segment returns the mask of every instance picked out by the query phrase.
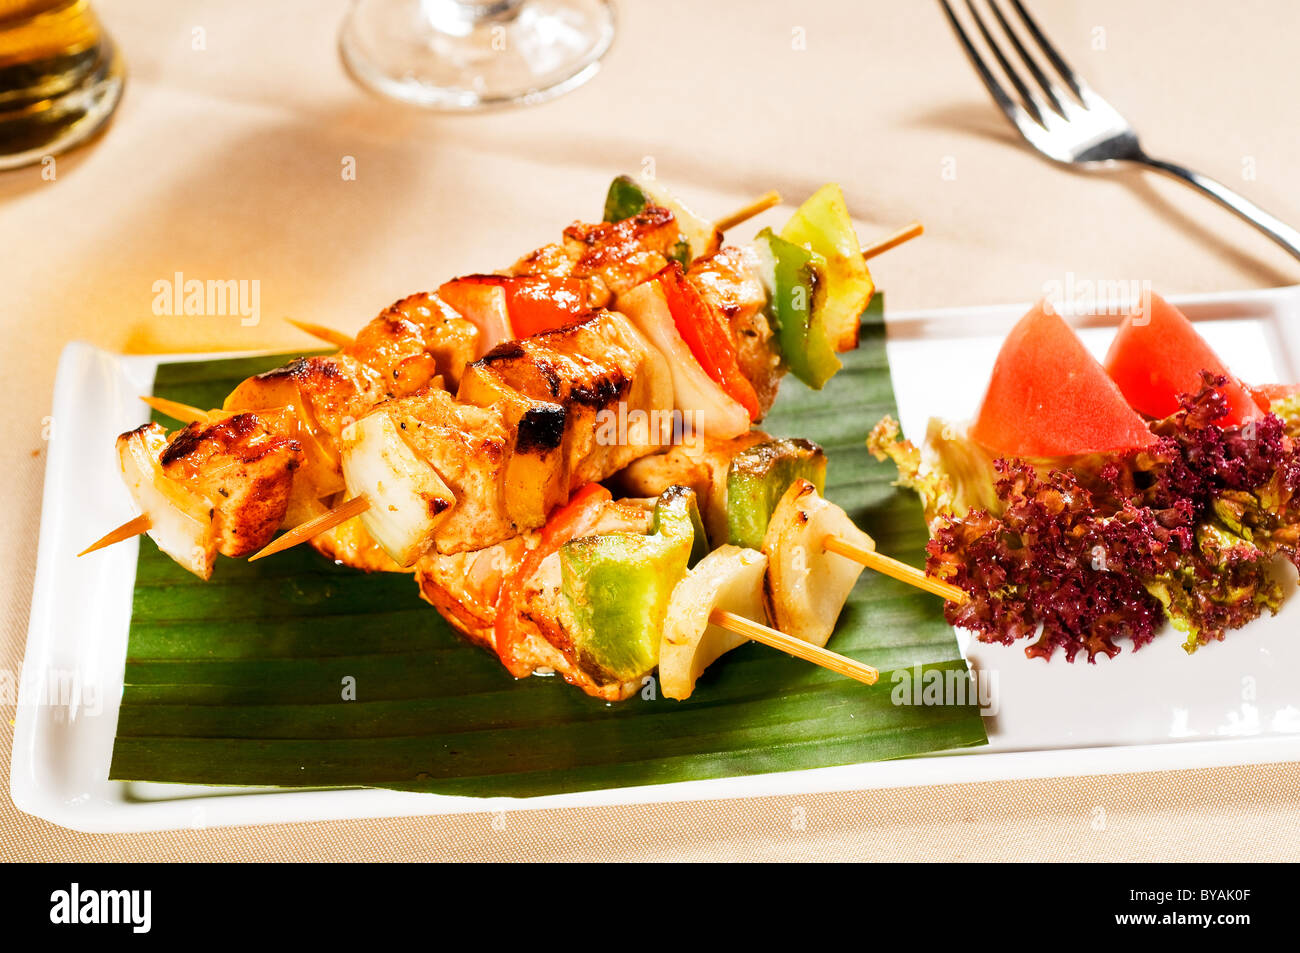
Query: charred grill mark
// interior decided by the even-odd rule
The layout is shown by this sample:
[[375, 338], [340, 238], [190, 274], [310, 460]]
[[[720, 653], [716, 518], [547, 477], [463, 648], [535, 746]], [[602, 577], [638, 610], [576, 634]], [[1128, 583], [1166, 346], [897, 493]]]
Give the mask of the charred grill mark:
[[550, 345], [553, 338], [563, 340], [581, 330], [592, 328], [604, 313], [604, 309], [592, 308], [582, 314], [571, 323], [563, 327], [544, 330], [535, 335], [533, 340]]
[[491, 367], [494, 363], [522, 358], [525, 354], [523, 346], [517, 341], [506, 341], [497, 345], [471, 366]]
[[412, 330], [411, 322], [399, 312], [395, 312], [390, 310], [377, 317], [370, 328], [365, 329], [369, 332], [395, 338], [404, 338], [410, 335]]
[[[814, 299], [817, 297], [821, 281], [819, 269], [813, 267], [810, 264], [803, 269], [807, 280], [809, 288]], [[807, 306], [811, 309], [813, 301], [809, 301]]]
[[231, 453], [244, 463], [253, 463], [286, 447], [293, 456], [292, 469], [297, 467], [296, 456], [302, 452], [296, 440], [271, 436], [255, 413], [239, 413], [205, 428], [197, 423], [190, 423], [173, 439], [160, 456], [160, 464], [165, 467], [183, 460], [206, 448]]
[[555, 366], [554, 361], [544, 355], [538, 355], [532, 363], [540, 375], [551, 397], [560, 398], [563, 381]]
[[557, 449], [563, 441], [566, 412], [563, 407], [555, 404], [543, 404], [529, 409], [519, 420], [516, 443], [516, 452], [544, 454]]
[[299, 357], [282, 366], [255, 376], [255, 380], [272, 381], [282, 379], [289, 379], [299, 381], [318, 376], [327, 379], [341, 379], [345, 376], [334, 359], [322, 357], [303, 358]]
[[190, 423], [180, 432], [164, 450], [160, 458], [160, 463], [165, 467], [188, 456], [201, 447], [201, 427], [196, 423]]
[[296, 380], [307, 375], [307, 358], [297, 358], [282, 366], [254, 376], [256, 380], [265, 381], [271, 381], [284, 378]]
[[570, 392], [570, 399], [578, 404], [598, 409], [605, 407], [621, 398], [629, 389], [630, 381], [620, 369], [615, 369], [598, 377], [589, 384], [574, 385]]

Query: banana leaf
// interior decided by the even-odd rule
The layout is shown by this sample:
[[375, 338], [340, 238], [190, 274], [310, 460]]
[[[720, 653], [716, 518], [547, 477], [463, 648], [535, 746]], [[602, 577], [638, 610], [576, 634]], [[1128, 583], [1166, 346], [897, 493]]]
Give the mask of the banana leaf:
[[[880, 668], [880, 682], [871, 688], [753, 643], [715, 662], [686, 702], [664, 699], [650, 684], [642, 695], [614, 705], [590, 698], [556, 678], [512, 679], [492, 656], [466, 643], [423, 601], [406, 574], [365, 574], [331, 564], [305, 546], [257, 563], [223, 559], [208, 584], [184, 572], [145, 539], [140, 547], [119, 720], [110, 776], [122, 780], [292, 787], [367, 786], [474, 796], [529, 796], [820, 767], [903, 757], [987, 742], [981, 719], [974, 705], [894, 705], [894, 672], [911, 674], [914, 666], [963, 671], [964, 665], [938, 599], [878, 574], [864, 573], [828, 647]], [[776, 435], [809, 437], [825, 446], [829, 459], [827, 492], [873, 537], [881, 550], [920, 566], [927, 534], [916, 498], [891, 486], [892, 467], [872, 460], [863, 442], [878, 417], [895, 411], [878, 296], [863, 321], [861, 345], [826, 389], [816, 394], [790, 379], [764, 427]], [[161, 365], [155, 378], [154, 393], [198, 406], [216, 406], [240, 379], [283, 362], [282, 356]]]

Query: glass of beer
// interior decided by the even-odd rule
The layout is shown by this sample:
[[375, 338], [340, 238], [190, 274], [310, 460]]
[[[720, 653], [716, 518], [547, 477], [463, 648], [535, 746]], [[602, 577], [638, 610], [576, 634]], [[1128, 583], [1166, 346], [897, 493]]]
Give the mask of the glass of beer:
[[340, 54], [346, 68], [359, 83], [378, 94], [414, 105], [441, 110], [472, 110], [547, 100], [574, 88], [593, 76], [614, 35], [614, 13], [608, 0], [355, 0], [340, 34]]
[[0, 169], [16, 168], [73, 147], [94, 134], [113, 113], [123, 89], [123, 69], [116, 50], [94, 15], [87, 0], [0, 0]]

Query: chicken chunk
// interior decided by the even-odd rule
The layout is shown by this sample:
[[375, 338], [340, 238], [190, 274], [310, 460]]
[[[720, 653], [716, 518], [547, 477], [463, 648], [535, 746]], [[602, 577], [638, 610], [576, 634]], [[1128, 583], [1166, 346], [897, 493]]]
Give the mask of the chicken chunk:
[[[486, 549], [452, 555], [428, 554], [415, 568], [422, 596], [470, 641], [496, 654], [496, 607], [504, 581], [517, 569], [527, 552], [537, 546], [541, 533], [532, 530]], [[557, 673], [588, 694], [611, 701], [624, 699], [640, 688], [640, 681], [624, 683], [610, 680], [600, 672], [585, 669], [571, 650], [572, 641], [564, 629], [559, 555], [555, 552], [542, 561], [532, 578], [525, 583], [520, 604], [524, 637], [515, 654], [527, 670], [539, 674]], [[599, 502], [600, 511], [589, 531], [593, 533], [623, 532], [646, 533], [649, 527], [653, 501], [625, 500]]]
[[706, 531], [713, 547], [727, 542], [727, 477], [732, 459], [743, 450], [770, 439], [764, 432], [754, 429], [738, 437], [725, 440], [697, 435], [663, 453], [645, 457], [634, 462], [613, 477], [609, 484], [618, 490], [634, 497], [656, 497], [670, 486], [679, 485], [695, 490], [701, 509]]
[[418, 393], [431, 386], [441, 378], [453, 386], [457, 384], [465, 367], [475, 357], [478, 329], [434, 294], [420, 293], [398, 300], [359, 331], [352, 345], [344, 349], [343, 354], [358, 361], [377, 374], [383, 382], [388, 396], [399, 397]]
[[782, 374], [780, 358], [772, 343], [773, 332], [765, 315], [766, 293], [757, 271], [758, 261], [752, 250], [727, 245], [715, 254], [693, 261], [687, 277], [715, 309], [726, 319], [741, 372], [754, 388], [764, 415], [769, 410], [776, 396]]
[[548, 513], [578, 487], [602, 478], [662, 444], [671, 426], [672, 395], [670, 376], [662, 358], [623, 317], [610, 312], [599, 312], [580, 324], [540, 334], [529, 339], [502, 344], [468, 369], [457, 397], [464, 402], [505, 408], [507, 423], [519, 430], [507, 469], [506, 505], [513, 521], [523, 526], [540, 526]]
[[649, 206], [637, 215], [619, 222], [574, 223], [565, 229], [563, 243], [544, 246], [516, 262], [509, 273], [519, 275], [546, 275], [554, 277], [577, 277], [593, 279], [590, 302], [591, 307], [607, 307], [614, 297], [647, 279], [664, 267], [680, 238], [677, 222], [670, 211], [656, 206]]
[[217, 550], [224, 555], [235, 557], [247, 555], [267, 545], [285, 518], [295, 472], [303, 461], [303, 451], [296, 441], [272, 433], [253, 413], [240, 413], [209, 425], [193, 423], [177, 434], [163, 451], [159, 460], [164, 475], [211, 501]]

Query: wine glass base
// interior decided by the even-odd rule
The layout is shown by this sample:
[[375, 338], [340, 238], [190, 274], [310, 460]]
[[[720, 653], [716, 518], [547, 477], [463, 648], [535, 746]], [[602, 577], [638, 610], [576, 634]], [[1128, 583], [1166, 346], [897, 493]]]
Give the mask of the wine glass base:
[[339, 39], [340, 56], [347, 70], [360, 85], [384, 97], [432, 110], [467, 111], [548, 101], [573, 89], [593, 77], [614, 35], [614, 14], [608, 0], [505, 0], [471, 3], [455, 0], [357, 0], [345, 21]]
[[0, 171], [20, 168], [64, 152], [83, 143], [98, 133], [115, 111], [123, 91], [125, 72], [119, 53], [109, 37], [104, 36], [99, 43], [94, 61], [75, 85], [53, 97], [30, 103], [22, 108], [9, 111], [0, 109]]

